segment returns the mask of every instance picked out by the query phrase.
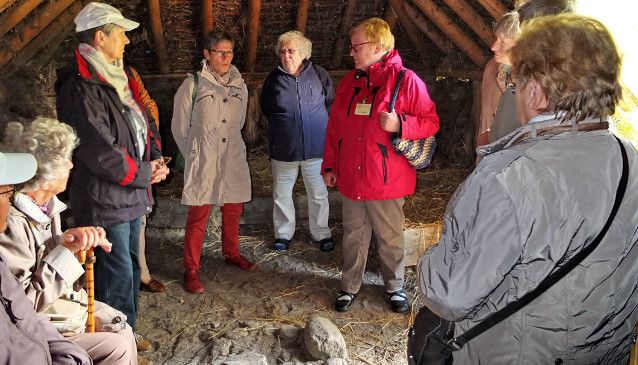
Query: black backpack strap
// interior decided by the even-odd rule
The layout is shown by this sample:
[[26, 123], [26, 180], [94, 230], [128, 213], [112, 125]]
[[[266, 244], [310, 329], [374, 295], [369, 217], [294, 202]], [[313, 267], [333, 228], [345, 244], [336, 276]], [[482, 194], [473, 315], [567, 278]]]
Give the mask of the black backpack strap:
[[537, 288], [525, 295], [515, 302], [509, 304], [502, 309], [492, 314], [480, 323], [459, 336], [449, 341], [448, 346], [454, 351], [459, 350], [469, 341], [507, 318], [534, 300], [567, 275], [572, 270], [582, 262], [599, 244], [612, 224], [623, 199], [628, 181], [628, 160], [627, 153], [620, 139], [614, 136], [620, 147], [622, 158], [623, 168], [616, 194], [615, 201], [609, 216], [605, 224], [600, 232], [592, 242], [578, 253], [564, 265], [558, 269], [541, 282]]

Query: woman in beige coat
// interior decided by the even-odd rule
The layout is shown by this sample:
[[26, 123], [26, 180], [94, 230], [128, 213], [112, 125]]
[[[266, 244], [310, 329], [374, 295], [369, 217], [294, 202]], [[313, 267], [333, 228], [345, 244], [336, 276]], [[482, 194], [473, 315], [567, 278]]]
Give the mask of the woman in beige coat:
[[241, 133], [245, 121], [248, 93], [242, 77], [236, 68], [230, 64], [233, 58], [233, 38], [228, 32], [214, 31], [206, 37], [202, 70], [195, 76], [189, 75], [175, 94], [172, 128], [174, 138], [185, 159], [184, 185], [182, 204], [191, 206], [188, 215], [184, 243], [185, 290], [197, 294], [204, 290], [197, 272], [200, 268], [201, 250], [206, 226], [212, 205], [219, 205], [222, 213], [222, 253], [227, 262], [250, 272], [257, 267], [239, 253], [239, 224], [244, 202], [251, 200], [250, 174], [246, 158], [246, 149]]

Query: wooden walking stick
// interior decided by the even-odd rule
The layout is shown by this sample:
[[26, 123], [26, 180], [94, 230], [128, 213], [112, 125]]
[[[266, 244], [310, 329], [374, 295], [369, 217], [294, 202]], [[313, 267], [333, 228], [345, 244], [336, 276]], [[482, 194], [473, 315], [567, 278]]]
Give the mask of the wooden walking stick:
[[95, 332], [94, 304], [94, 269], [93, 264], [95, 263], [96, 259], [94, 255], [93, 248], [92, 248], [87, 251], [79, 251], [79, 262], [85, 264], [86, 284], [86, 289], [88, 297], [88, 306], [87, 313], [88, 315], [86, 327], [86, 332], [91, 333]]

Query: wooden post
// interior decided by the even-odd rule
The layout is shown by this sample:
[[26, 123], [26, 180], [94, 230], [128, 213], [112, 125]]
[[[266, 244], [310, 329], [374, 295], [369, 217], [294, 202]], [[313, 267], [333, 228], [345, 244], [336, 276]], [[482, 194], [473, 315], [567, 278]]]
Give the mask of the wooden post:
[[9, 10], [1, 15], [0, 16], [0, 37], [4, 36], [6, 33], [14, 27], [27, 15], [40, 4], [41, 4], [43, 0], [22, 0], [16, 4]]
[[499, 0], [477, 0], [494, 18], [498, 20], [504, 14], [510, 10]]
[[213, 10], [212, 0], [201, 0], [201, 13], [202, 29], [204, 36], [208, 35], [213, 29], [213, 18], [212, 14]]
[[446, 36], [439, 31], [437, 27], [432, 24], [422, 13], [404, 1], [404, 6], [407, 14], [413, 21], [418, 28], [440, 49], [447, 54], [453, 51], [454, 47], [448, 42]]
[[0, 0], [0, 13], [2, 12], [14, 3], [17, 0]]
[[252, 72], [255, 70], [255, 65], [257, 49], [258, 32], [259, 24], [260, 12], [261, 4], [261, 0], [248, 0], [248, 34], [247, 38], [246, 61], [246, 67], [247, 71]]
[[309, 0], [299, 0], [298, 5], [297, 15], [296, 22], [296, 30], [304, 34], [306, 29], [309, 4]]
[[[2, 70], [3, 73], [11, 74], [25, 65], [46, 46], [54, 50], [62, 40], [56, 41], [60, 36], [65, 36], [74, 28], [73, 20], [83, 7], [82, 2], [76, 1], [41, 32], [27, 45], [11, 59], [11, 60]], [[52, 54], [55, 52], [49, 52]]]
[[489, 48], [494, 42], [495, 38], [492, 27], [486, 23], [482, 16], [475, 11], [465, 0], [444, 0], [447, 5], [477, 34]]
[[[150, 21], [156, 53], [157, 53], [159, 69], [161, 74], [168, 74], [170, 73], [168, 52], [163, 34], [163, 28], [160, 13], [160, 5], [159, 0], [148, 0]], [[211, 18], [211, 26], [212, 24], [212, 16]]]
[[349, 33], [351, 26], [353, 16], [356, 3], [356, 0], [348, 0], [342, 19], [340, 30], [340, 33], [335, 45], [335, 50], [332, 62], [332, 70], [340, 68], [344, 45], [347, 41], [349, 45], [350, 40]]
[[389, 2], [386, 5], [386, 6], [383, 19], [388, 24], [391, 31], [395, 31], [394, 30], [396, 23], [397, 17]]
[[403, 4], [404, 4], [404, 0], [387, 0], [393, 9], [399, 21], [402, 25], [408, 36], [420, 55], [424, 60], [428, 58], [428, 53], [423, 43], [420, 39], [420, 34], [418, 29], [407, 14]]
[[455, 44], [461, 50], [476, 64], [482, 69], [490, 57], [468, 36], [463, 31], [456, 23], [431, 0], [413, 0], [413, 3], [418, 6], [420, 10], [424, 12], [426, 16], [436, 24]]
[[16, 34], [6, 38], [7, 46], [0, 48], [0, 68], [3, 68], [11, 59], [15, 54], [21, 50], [64, 11], [74, 0], [58, 0], [57, 2], [48, 2], [42, 12], [28, 24], [25, 25], [21, 36]]

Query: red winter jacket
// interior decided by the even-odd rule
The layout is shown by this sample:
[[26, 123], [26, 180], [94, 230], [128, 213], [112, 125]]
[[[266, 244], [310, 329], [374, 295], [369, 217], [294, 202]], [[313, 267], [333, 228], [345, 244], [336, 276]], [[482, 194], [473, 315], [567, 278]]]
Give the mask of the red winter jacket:
[[[338, 190], [346, 197], [356, 201], [369, 200], [387, 200], [406, 196], [414, 193], [416, 184], [416, 170], [411, 167], [404, 156], [399, 156], [390, 141], [390, 133], [380, 127], [379, 112], [387, 110], [399, 73], [403, 68], [401, 59], [397, 51], [393, 50], [386, 55], [383, 61], [369, 66], [366, 75], [360, 77], [361, 71], [351, 71], [339, 84], [329, 119], [322, 168], [322, 172], [336, 172]], [[414, 72], [408, 70], [404, 75], [395, 106], [395, 110], [401, 121], [401, 138], [422, 139], [433, 135], [439, 130], [439, 119], [424, 83]], [[365, 100], [365, 104], [372, 104], [370, 115], [355, 115], [355, 108]]]

